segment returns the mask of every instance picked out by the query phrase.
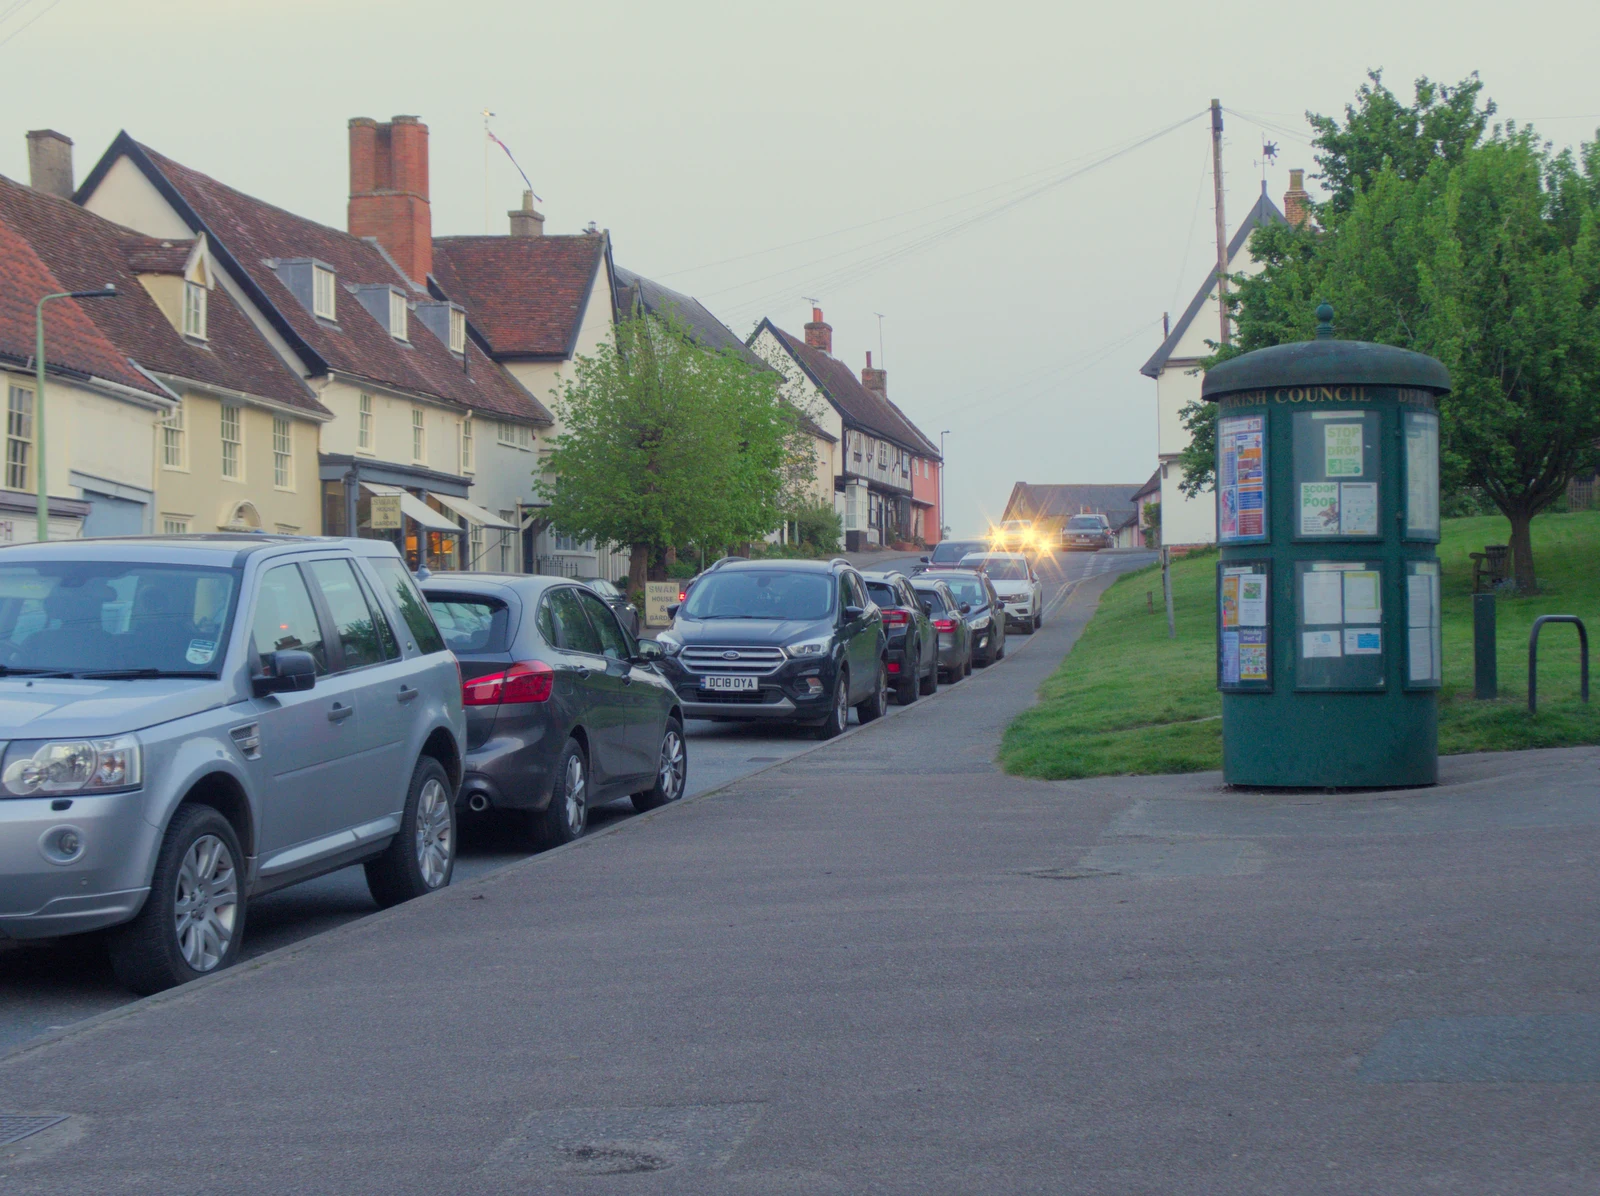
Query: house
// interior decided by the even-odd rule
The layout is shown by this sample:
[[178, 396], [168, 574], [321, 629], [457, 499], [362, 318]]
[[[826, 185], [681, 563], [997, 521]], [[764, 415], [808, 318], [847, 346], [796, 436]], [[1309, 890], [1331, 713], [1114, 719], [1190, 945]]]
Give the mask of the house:
[[1032, 520], [1035, 532], [1045, 537], [1047, 543], [1056, 543], [1062, 528], [1072, 516], [1082, 514], [1104, 514], [1114, 531], [1124, 527], [1131, 518], [1136, 518], [1138, 509], [1133, 496], [1142, 489], [1139, 484], [1032, 484], [1017, 481], [1007, 501], [1001, 521]]
[[[1180, 418], [1184, 406], [1201, 398], [1202, 378], [1198, 364], [1213, 351], [1211, 344], [1221, 336], [1216, 271], [1211, 269], [1194, 296], [1152, 357], [1141, 368], [1141, 373], [1156, 381], [1158, 414], [1158, 456], [1161, 479], [1161, 543], [1176, 548], [1214, 543], [1216, 536], [1214, 495], [1207, 493], [1190, 499], [1179, 491], [1183, 471], [1178, 459], [1192, 438]], [[1263, 181], [1261, 194], [1227, 245], [1227, 269], [1230, 274], [1256, 274], [1262, 267], [1251, 258], [1249, 247], [1253, 232], [1264, 225], [1285, 222], [1285, 217], [1268, 196]], [[1284, 205], [1303, 222], [1309, 198], [1302, 185], [1303, 171], [1293, 171]]]
[[93, 498], [84, 535], [250, 530], [315, 533], [320, 530], [321, 502], [315, 474], [320, 426], [333, 417], [302, 380], [290, 370], [227, 292], [218, 286], [206, 238], [158, 239], [135, 233], [41, 188], [41, 180], [66, 178], [62, 192], [70, 192], [70, 141], [57, 134], [33, 134], [34, 142], [50, 137], [39, 152], [55, 156], [54, 169], [36, 168], [30, 188], [0, 179], [0, 218], [20, 234], [69, 290], [114, 285], [118, 297], [86, 305], [85, 311], [122, 353], [169, 395], [174, 405], [162, 412], [158, 430], [141, 425], [138, 435], [118, 439], [111, 469], [131, 470], [148, 456], [154, 469], [138, 466], [116, 479], [98, 476], [79, 448], [99, 429], [71, 426], [64, 433], [73, 449], [72, 472], [59, 475]]
[[[800, 410], [814, 413], [815, 422], [838, 441], [839, 452], [831, 481], [834, 506], [844, 523], [847, 549], [853, 550], [915, 540], [927, 543], [939, 540], [942, 516], [937, 497], [941, 454], [924, 435], [887, 396], [887, 372], [871, 365], [870, 355], [860, 377], [832, 354], [832, 328], [815, 307], [803, 341], [763, 318], [746, 343], [756, 354], [784, 376], [780, 395]], [[914, 487], [914, 475], [923, 485]]]
[[560, 434], [562, 424], [552, 410], [564, 382], [574, 376], [576, 358], [595, 355], [611, 336], [618, 307], [609, 233], [597, 231], [549, 236], [528, 192], [521, 208], [509, 212], [509, 235], [449, 236], [434, 240], [433, 292], [440, 299], [464, 304], [471, 313], [470, 328], [474, 341], [539, 402], [549, 419], [533, 430], [509, 420], [496, 426], [494, 437], [484, 437], [483, 467], [520, 488], [506, 509], [516, 511], [520, 570], [576, 576], [601, 576], [614, 580], [627, 576], [628, 554], [558, 533], [541, 514], [548, 504], [534, 493], [532, 483], [542, 464], [540, 443]]
[[[1161, 489], [1161, 472], [1159, 466], [1144, 485], [1131, 498], [1134, 508], [1133, 517], [1122, 527], [1117, 529], [1118, 547], [1157, 547], [1145, 533], [1145, 508], [1147, 504], [1159, 504]], [[1157, 518], [1159, 518], [1159, 506], [1157, 506]]]
[[390, 539], [415, 564], [437, 570], [481, 566], [491, 557], [487, 536], [510, 529], [502, 495], [477, 483], [481, 425], [548, 426], [551, 415], [467, 334], [467, 311], [460, 304], [436, 297], [427, 289], [433, 258], [427, 165], [427, 127], [412, 116], [382, 124], [363, 117], [349, 121], [350, 167], [349, 232], [328, 227], [233, 189], [120, 133], [76, 194], [86, 209], [164, 241], [205, 240], [212, 280], [249, 319], [333, 418], [321, 424], [314, 480], [320, 502], [322, 533]]

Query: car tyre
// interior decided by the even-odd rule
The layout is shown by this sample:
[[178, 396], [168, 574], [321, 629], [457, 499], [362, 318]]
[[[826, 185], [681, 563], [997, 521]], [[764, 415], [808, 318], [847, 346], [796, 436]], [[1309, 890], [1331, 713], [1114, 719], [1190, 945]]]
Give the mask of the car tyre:
[[919, 685], [920, 693], [925, 696], [936, 694], [939, 683], [939, 671], [937, 648], [932, 657], [931, 665], [925, 676], [920, 679]]
[[920, 645], [913, 644], [903, 655], [902, 676], [896, 688], [896, 703], [902, 706], [910, 705], [917, 700], [921, 680], [917, 675], [913, 666], [907, 667], [912, 662], [919, 661], [921, 654]]
[[971, 654], [970, 648], [964, 665], [963, 672], [963, 676], [969, 676], [972, 674], [974, 665], [972, 652]]
[[155, 867], [150, 892], [138, 915], [110, 935], [109, 954], [118, 982], [143, 997], [222, 970], [237, 960], [244, 933], [246, 902], [242, 887], [244, 855], [233, 827], [219, 811], [201, 804], [180, 805], [165, 833]]
[[864, 724], [874, 721], [886, 713], [888, 706], [888, 686], [886, 662], [881, 658], [877, 667], [875, 684], [870, 696], [856, 706], [859, 721]]
[[430, 756], [422, 756], [414, 768], [402, 814], [399, 830], [383, 853], [363, 866], [370, 894], [381, 907], [388, 908], [449, 886], [458, 844], [455, 804], [449, 779], [441, 762]]
[[838, 674], [829, 713], [825, 721], [816, 728], [815, 734], [818, 739], [827, 740], [842, 734], [848, 724], [848, 676], [845, 670], [841, 669]]
[[545, 848], [554, 848], [574, 841], [586, 833], [589, 808], [589, 775], [586, 755], [581, 744], [574, 738], [569, 738], [558, 761], [550, 801], [545, 810], [535, 815], [537, 838]]
[[681, 722], [675, 717], [668, 717], [664, 728], [655, 783], [649, 790], [632, 795], [630, 799], [636, 811], [643, 812], [663, 806], [682, 797], [686, 789], [688, 762], [686, 743]]
[[1032, 624], [1032, 630], [1035, 631], [1042, 629], [1043, 621], [1043, 613], [1041, 608], [1035, 615]]

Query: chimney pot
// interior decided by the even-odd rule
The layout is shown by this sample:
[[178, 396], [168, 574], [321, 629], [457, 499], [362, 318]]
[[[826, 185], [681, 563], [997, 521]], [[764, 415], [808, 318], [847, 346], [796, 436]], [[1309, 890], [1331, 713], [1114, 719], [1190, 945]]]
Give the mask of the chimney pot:
[[1290, 169], [1290, 186], [1284, 197], [1284, 211], [1286, 219], [1293, 227], [1304, 227], [1308, 223], [1310, 215], [1310, 197], [1304, 186], [1304, 169]]
[[428, 127], [415, 116], [397, 116], [386, 124], [362, 117], [349, 120], [350, 193], [348, 211], [348, 231], [358, 236], [375, 238], [414, 283], [424, 284], [432, 266], [431, 213], [429, 194]]
[[533, 192], [524, 190], [521, 207], [508, 212], [510, 223], [510, 235], [514, 237], [537, 237], [542, 235], [545, 217], [533, 207]]
[[886, 370], [872, 367], [872, 358], [871, 351], [866, 352], [866, 365], [861, 372], [861, 379], [863, 387], [887, 400]]
[[832, 327], [824, 321], [821, 308], [813, 306], [813, 320], [805, 325], [805, 342], [810, 347], [831, 355], [832, 347]]
[[33, 130], [27, 133], [30, 185], [33, 189], [60, 197], [70, 199], [74, 192], [72, 152], [73, 141], [68, 137], [51, 129]]

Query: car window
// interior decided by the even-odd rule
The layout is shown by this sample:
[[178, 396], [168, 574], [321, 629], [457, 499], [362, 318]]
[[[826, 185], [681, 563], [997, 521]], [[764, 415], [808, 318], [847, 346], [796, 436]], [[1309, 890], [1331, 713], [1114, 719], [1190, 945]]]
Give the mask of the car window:
[[599, 637], [603, 654], [613, 660], [628, 660], [632, 655], [631, 648], [614, 615], [602, 600], [592, 594], [579, 592], [579, 599], [588, 615], [590, 621]]
[[1073, 516], [1069, 521], [1068, 527], [1073, 530], [1099, 531], [1104, 526], [1101, 517], [1092, 515]]
[[447, 646], [455, 653], [504, 652], [507, 647], [510, 610], [505, 602], [491, 597], [459, 594], [429, 594], [429, 606]]
[[372, 613], [378, 637], [379, 645], [384, 659], [391, 660], [400, 658], [402, 654], [398, 641], [387, 614], [378, 600], [368, 580], [360, 573], [359, 569], [354, 569], [355, 575], [362, 595]]
[[962, 563], [981, 567], [991, 580], [1013, 581], [1028, 580], [1030, 570], [1024, 561], [1012, 557], [975, 555], [964, 559]]
[[853, 573], [846, 575], [851, 587], [855, 604], [865, 608], [870, 602], [864, 589], [862, 579]]
[[326, 650], [313, 603], [299, 568], [291, 563], [269, 569], [261, 578], [252, 625], [257, 652], [264, 655], [278, 650], [299, 650], [308, 652], [315, 662], [317, 674], [328, 672]]
[[553, 647], [557, 644], [554, 621], [549, 598], [547, 594], [540, 602], [536, 618], [536, 624], [539, 632], [545, 643]]
[[426, 654], [445, 650], [445, 644], [425, 603], [403, 563], [394, 558], [372, 558], [367, 562], [396, 605], [419, 651]]
[[868, 594], [874, 602], [883, 607], [896, 607], [902, 605], [902, 600], [893, 582], [883, 581], [867, 580], [866, 585]]
[[937, 589], [930, 588], [916, 590], [919, 600], [927, 602], [931, 609], [930, 613], [937, 616], [946, 612], [946, 603]]
[[344, 671], [382, 662], [384, 657], [372, 611], [358, 584], [352, 563], [344, 558], [309, 562], [307, 570], [327, 605], [340, 645]]
[[975, 609], [984, 605], [989, 601], [983, 580], [978, 574], [974, 573], [969, 576], [953, 577], [942, 579], [949, 590], [955, 597], [958, 603], [970, 603]]
[[549, 600], [554, 622], [557, 646], [565, 650], [601, 655], [602, 650], [600, 639], [584, 613], [577, 591], [567, 586], [563, 586], [550, 591]]

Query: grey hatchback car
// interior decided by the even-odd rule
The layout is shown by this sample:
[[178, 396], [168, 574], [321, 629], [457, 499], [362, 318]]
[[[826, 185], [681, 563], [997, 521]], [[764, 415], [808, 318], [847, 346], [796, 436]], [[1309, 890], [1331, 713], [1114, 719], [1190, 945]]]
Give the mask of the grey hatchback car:
[[110, 928], [110, 958], [121, 982], [144, 994], [223, 969], [239, 956], [249, 898], [361, 861], [378, 904], [392, 905], [448, 885], [457, 849], [453, 798], [460, 781], [465, 729], [458, 670], [397, 551], [387, 541], [205, 535], [22, 544], [0, 551], [0, 935], [39, 939]]

